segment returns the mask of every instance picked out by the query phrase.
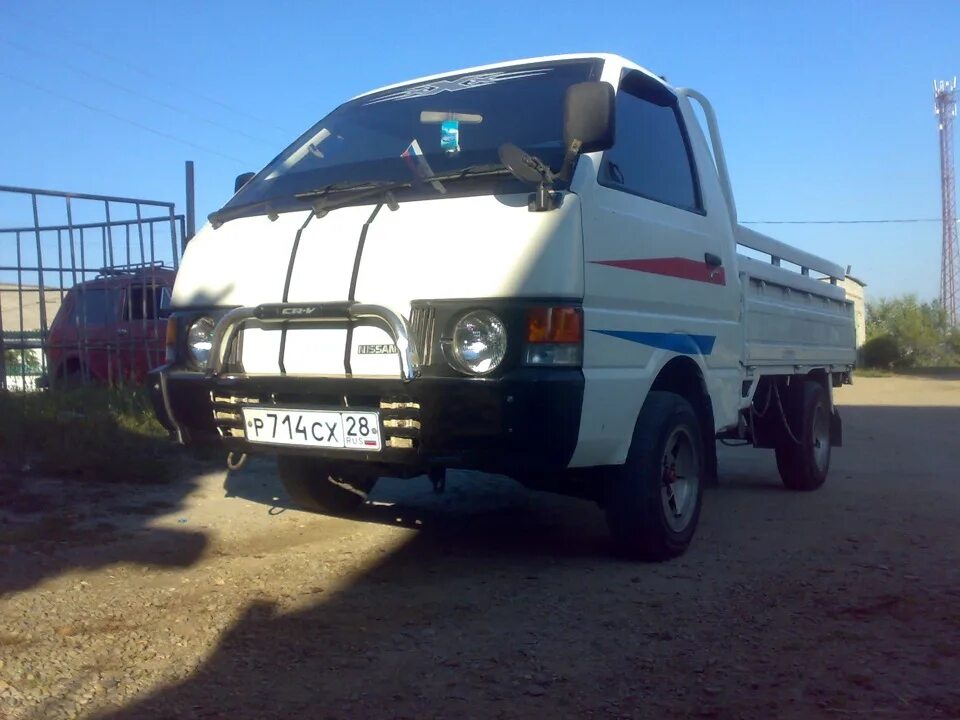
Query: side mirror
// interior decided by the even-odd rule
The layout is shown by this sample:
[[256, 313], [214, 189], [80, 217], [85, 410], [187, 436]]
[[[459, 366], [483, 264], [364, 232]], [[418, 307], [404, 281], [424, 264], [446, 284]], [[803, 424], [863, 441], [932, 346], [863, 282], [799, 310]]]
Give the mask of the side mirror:
[[605, 150], [613, 146], [615, 137], [615, 90], [609, 83], [597, 81], [588, 81], [571, 85], [566, 91], [564, 109], [564, 142], [568, 153], [578, 154]]
[[247, 172], [241, 174], [236, 177], [234, 190], [235, 194], [248, 182], [257, 174], [254, 172]]

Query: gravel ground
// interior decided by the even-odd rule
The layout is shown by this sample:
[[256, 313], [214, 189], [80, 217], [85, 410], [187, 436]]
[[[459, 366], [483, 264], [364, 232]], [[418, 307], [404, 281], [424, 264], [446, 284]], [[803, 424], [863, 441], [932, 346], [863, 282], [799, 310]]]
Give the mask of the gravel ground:
[[659, 566], [613, 560], [600, 513], [588, 503], [521, 490], [507, 480], [474, 474], [453, 475], [445, 496], [432, 496], [427, 481], [384, 481], [356, 520], [312, 516], [290, 508], [264, 459], [233, 473], [210, 472], [157, 488], [4, 478], [0, 489], [0, 718], [268, 718], [783, 717], [960, 718], [960, 523], [960, 443], [960, 380], [940, 378], [865, 378], [839, 392], [847, 444], [836, 452], [829, 484], [812, 495], [782, 490], [771, 452], [723, 448], [720, 487], [708, 489], [697, 539], [686, 556]]

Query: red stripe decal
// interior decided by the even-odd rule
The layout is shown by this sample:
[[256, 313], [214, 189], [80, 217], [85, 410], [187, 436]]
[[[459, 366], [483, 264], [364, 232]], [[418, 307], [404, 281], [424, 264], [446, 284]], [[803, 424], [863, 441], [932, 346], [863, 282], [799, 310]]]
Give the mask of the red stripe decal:
[[597, 264], [666, 276], [720, 285], [725, 285], [725, 273], [723, 268], [709, 265], [707, 263], [679, 257], [670, 258], [634, 259], [595, 261], [591, 261]]

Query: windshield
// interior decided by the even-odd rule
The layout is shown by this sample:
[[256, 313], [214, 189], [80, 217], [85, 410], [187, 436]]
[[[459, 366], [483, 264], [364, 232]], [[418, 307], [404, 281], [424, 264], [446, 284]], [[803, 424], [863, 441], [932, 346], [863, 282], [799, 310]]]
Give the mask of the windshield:
[[[223, 209], [228, 211], [250, 206], [250, 214], [265, 212], [265, 205], [276, 211], [303, 207], [303, 197], [312, 193], [348, 189], [364, 183], [411, 183], [395, 192], [400, 199], [495, 192], [495, 186], [516, 181], [481, 173], [471, 177], [472, 170], [499, 164], [498, 149], [503, 143], [514, 143], [558, 170], [563, 158], [563, 102], [567, 86], [599, 77], [600, 60], [569, 60], [506, 67], [496, 71], [466, 73], [386, 90], [345, 103], [312, 127], [242, 188]], [[452, 185], [428, 181], [434, 175], [447, 177], [465, 171], [463, 178]]]

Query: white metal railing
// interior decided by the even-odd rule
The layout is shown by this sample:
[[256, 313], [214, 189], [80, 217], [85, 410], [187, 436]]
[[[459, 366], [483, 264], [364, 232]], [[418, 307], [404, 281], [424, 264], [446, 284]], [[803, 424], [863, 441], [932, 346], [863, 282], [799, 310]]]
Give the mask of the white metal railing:
[[[753, 276], [767, 281], [794, 287], [801, 287], [809, 291], [843, 299], [845, 295], [843, 289], [834, 287], [847, 276], [844, 267], [836, 263], [812, 254], [740, 225], [716, 114], [709, 100], [702, 94], [690, 88], [678, 88], [677, 94], [689, 100], [695, 100], [702, 108], [706, 122], [715, 166], [737, 244], [769, 256], [769, 264], [738, 254], [739, 266]], [[799, 274], [781, 266], [782, 260], [800, 267]], [[811, 270], [829, 279], [829, 285], [810, 276]]]
[[781, 261], [786, 261], [799, 266], [801, 275], [808, 276], [812, 270], [830, 278], [833, 282], [846, 278], [846, 272], [843, 266], [818, 256], [814, 255], [743, 226], [737, 225], [735, 231], [735, 236], [738, 244], [769, 255], [773, 266], [779, 266]]

